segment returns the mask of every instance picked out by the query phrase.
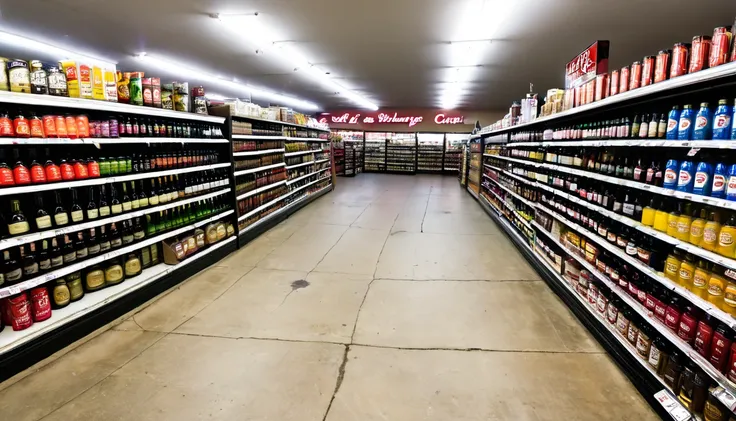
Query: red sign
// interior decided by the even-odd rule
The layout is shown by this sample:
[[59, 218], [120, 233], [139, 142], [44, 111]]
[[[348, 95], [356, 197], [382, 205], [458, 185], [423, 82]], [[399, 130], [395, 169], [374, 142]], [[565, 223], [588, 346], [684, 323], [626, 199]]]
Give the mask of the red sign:
[[[424, 116], [418, 115], [401, 115], [397, 112], [389, 113], [380, 112], [374, 113], [359, 113], [345, 112], [337, 115], [323, 114], [320, 118], [320, 122], [324, 123], [347, 124], [407, 124], [410, 128], [424, 121]], [[464, 124], [464, 116], [451, 115], [441, 112], [436, 114], [433, 120], [435, 124], [447, 125]]]
[[608, 72], [609, 41], [596, 41], [575, 58], [566, 65], [566, 79], [565, 86], [567, 90], [584, 84], [593, 79], [599, 74], [603, 74]]

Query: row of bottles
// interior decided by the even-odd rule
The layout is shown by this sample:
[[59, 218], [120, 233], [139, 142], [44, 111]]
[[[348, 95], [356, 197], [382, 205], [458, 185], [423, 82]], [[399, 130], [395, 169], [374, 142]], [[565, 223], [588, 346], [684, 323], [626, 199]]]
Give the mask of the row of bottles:
[[0, 286], [12, 285], [71, 264], [111, 251], [171, 230], [183, 227], [216, 214], [228, 208], [225, 196], [217, 199], [211, 198], [138, 217], [80, 231], [25, 244], [18, 247], [12, 247], [2, 251], [3, 260], [0, 278]]
[[280, 167], [249, 174], [238, 176], [236, 180], [236, 195], [243, 194], [261, 187], [267, 186], [278, 182], [286, 180], [287, 172], [284, 167]]
[[25, 185], [80, 180], [84, 179], [153, 171], [157, 171], [214, 164], [218, 162], [217, 153], [212, 150], [187, 150], [170, 147], [158, 152], [120, 156], [115, 158], [106, 156], [83, 158], [68, 158], [55, 159], [49, 148], [45, 148], [44, 159], [38, 159], [36, 149], [28, 149], [22, 157], [18, 149], [13, 150], [13, 161], [12, 169], [6, 159], [4, 151], [0, 150], [0, 187], [9, 187]]
[[288, 193], [288, 187], [282, 184], [281, 186], [262, 192], [256, 194], [243, 199], [239, 200], [237, 204], [238, 208], [238, 215], [241, 216], [251, 211], [256, 208], [265, 204]]
[[[6, 222], [0, 229], [0, 238], [25, 234], [30, 232], [41, 231], [104, 218], [198, 196], [225, 187], [229, 182], [228, 173], [223, 169], [200, 172], [141, 180], [80, 188], [61, 189], [50, 193], [37, 192], [33, 194], [33, 200], [25, 196], [10, 199], [4, 208], [10, 211], [2, 217]], [[86, 193], [80, 198], [80, 190]], [[53, 201], [48, 199], [53, 195]]]

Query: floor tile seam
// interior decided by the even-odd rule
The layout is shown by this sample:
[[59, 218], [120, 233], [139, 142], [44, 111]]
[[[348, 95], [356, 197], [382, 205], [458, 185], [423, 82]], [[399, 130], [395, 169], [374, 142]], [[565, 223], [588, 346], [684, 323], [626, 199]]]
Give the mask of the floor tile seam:
[[307, 276], [313, 271], [323, 262], [326, 257], [334, 248], [340, 241], [348, 231], [350, 227], [347, 228], [340, 236], [337, 240], [324, 254], [314, 267], [309, 271], [308, 270]]
[[350, 345], [346, 344], [343, 356], [343, 359], [339, 368], [338, 369], [338, 373], [334, 390], [323, 417], [321, 421], [326, 421], [330, 411], [333, 403], [337, 394], [340, 389], [344, 379], [347, 363], [349, 359], [348, 356], [350, 349]]
[[[164, 332], [159, 338], [155, 340], [149, 345], [145, 347], [136, 354], [124, 362], [116, 368], [96, 382], [73, 396], [57, 407], [43, 416], [37, 419], [37, 421], [42, 421], [64, 407], [104, 381], [114, 375], [124, 367], [136, 359], [146, 351], [155, 345], [170, 334]], [[155, 333], [161, 333], [160, 331]]]
[[424, 225], [424, 221], [425, 221], [428, 209], [428, 205], [432, 194], [433, 186], [430, 186], [430, 191], [427, 197], [427, 202], [425, 205], [425, 209], [420, 228], [420, 233], [423, 233], [424, 231], [423, 229]]
[[365, 207], [357, 217], [347, 226], [352, 227], [353, 227], [353, 225], [366, 211], [370, 206], [372, 202], [373, 201], [367, 205]]
[[[562, 345], [564, 347], [569, 350], [570, 349], [567, 344], [564, 340], [559, 330], [554, 322], [552, 322], [552, 317], [551, 319], [550, 315], [545, 306], [541, 305], [536, 307], [541, 309], [541, 310], [547, 320], [549, 320], [555, 335], [558, 339]], [[556, 297], [557, 296], [551, 288], [545, 283], [544, 287], [552, 294]], [[559, 301], [565, 308], [569, 309], [565, 304]], [[583, 329], [586, 329], [582, 326], [579, 326]]]
[[363, 298], [357, 312], [356, 313], [354, 324], [350, 338], [350, 343], [353, 343], [354, 339], [354, 337], [361, 312], [363, 306], [366, 300], [372, 285], [375, 280], [375, 278], [369, 282], [367, 287]]

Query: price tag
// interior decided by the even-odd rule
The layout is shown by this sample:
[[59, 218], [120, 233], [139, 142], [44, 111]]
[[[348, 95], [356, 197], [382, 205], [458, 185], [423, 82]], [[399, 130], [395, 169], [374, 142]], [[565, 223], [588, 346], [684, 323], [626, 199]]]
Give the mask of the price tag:
[[[688, 151], [687, 156], [691, 157], [694, 156], [699, 152], [700, 148], [692, 148]], [[686, 144], [682, 145], [685, 146], [689, 146]], [[689, 142], [684, 142], [687, 143]]]
[[99, 142], [97, 142], [93, 141], [93, 145], [98, 149], [101, 149], [101, 146]]
[[723, 387], [719, 386], [713, 389], [713, 395], [721, 401], [728, 408], [733, 412], [736, 408], [736, 397], [728, 391], [723, 388]]
[[647, 184], [644, 184], [640, 187], [645, 190], [650, 190], [651, 188], [651, 186]]
[[11, 295], [19, 294], [21, 292], [20, 287], [16, 285], [17, 286], [12, 286], [8, 288], [8, 291], [10, 292], [10, 296]]

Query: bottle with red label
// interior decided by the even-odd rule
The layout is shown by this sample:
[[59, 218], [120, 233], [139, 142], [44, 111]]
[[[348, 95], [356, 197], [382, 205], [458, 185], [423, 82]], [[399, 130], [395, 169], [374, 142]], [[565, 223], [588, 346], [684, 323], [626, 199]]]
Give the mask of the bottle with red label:
[[22, 113], [20, 110], [13, 121], [13, 127], [15, 132], [15, 136], [19, 138], [29, 138], [31, 135], [30, 130], [30, 126], [29, 122]]
[[28, 299], [26, 292], [22, 292], [15, 296], [7, 298], [6, 303], [6, 311], [10, 320], [10, 324], [14, 331], [20, 331], [32, 326], [33, 322], [32, 316], [31, 305]]
[[709, 354], [707, 358], [714, 368], [724, 373], [729, 357], [729, 352], [733, 339], [732, 333], [730, 333], [728, 328], [724, 324], [720, 324], [716, 329], [711, 340], [711, 346]]
[[14, 186], [15, 184], [12, 170], [11, 170], [6, 161], [5, 152], [4, 148], [0, 148], [0, 187], [7, 187]]
[[13, 126], [13, 121], [11, 120], [7, 111], [3, 110], [0, 114], [0, 137], [15, 137], [15, 132]]
[[70, 181], [75, 179], [75, 174], [73, 165], [66, 159], [62, 158], [59, 165], [60, 170], [62, 178], [62, 180], [66, 181]]
[[696, 335], [698, 324], [698, 318], [701, 316], [698, 309], [692, 306], [688, 306], [680, 318], [679, 326], [677, 333], [680, 338], [692, 346]]
[[88, 174], [90, 178], [96, 178], [100, 177], [100, 167], [98, 162], [92, 157], [91, 157], [87, 159], [87, 164]]
[[680, 298], [677, 296], [673, 296], [670, 301], [665, 314], [665, 325], [674, 332], [677, 332], [679, 328], [681, 315], [682, 313], [680, 303]]
[[46, 136], [50, 138], [54, 138], [58, 137], [56, 126], [55, 117], [51, 115], [44, 115], [42, 119], [44, 132]]
[[30, 291], [31, 301], [32, 318], [34, 322], [40, 322], [49, 319], [52, 313], [50, 301], [47, 288], [44, 285], [39, 287], [35, 288]]
[[75, 179], [82, 180], [80, 179], [85, 179], [89, 178], [87, 163], [83, 158], [79, 160], [73, 160], [72, 164], [74, 169]]
[[31, 112], [30, 115], [30, 137], [35, 138], [45, 138], [46, 136], [44, 130], [43, 123], [39, 117], [35, 113]]
[[73, 116], [67, 114], [64, 118], [65, 123], [66, 127], [67, 137], [71, 139], [75, 139], [79, 137], [78, 134], [76, 120]]
[[51, 155], [48, 148], [46, 148], [45, 153], [47, 159], [44, 164], [44, 168], [47, 182], [57, 182], [62, 181], [61, 169], [51, 160]]
[[711, 342], [714, 334], [713, 321], [714, 323], [712, 316], [708, 315], [699, 322], [693, 345], [694, 349], [702, 356], [706, 359], [710, 357], [711, 349]]
[[66, 120], [64, 116], [58, 115], [54, 116], [55, 126], [58, 138], [67, 138], [68, 136], [68, 132], [67, 127]]
[[44, 168], [36, 159], [36, 150], [32, 148], [29, 152], [29, 157], [31, 161], [30, 168], [30, 174], [31, 180], [33, 184], [45, 183], [47, 182]]
[[30, 172], [20, 159], [20, 154], [18, 149], [14, 149], [14, 158], [15, 162], [13, 170], [13, 177], [16, 185], [24, 185], [31, 184]]

